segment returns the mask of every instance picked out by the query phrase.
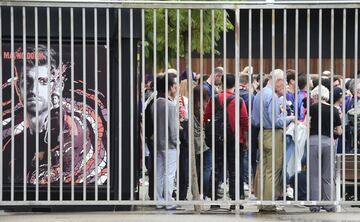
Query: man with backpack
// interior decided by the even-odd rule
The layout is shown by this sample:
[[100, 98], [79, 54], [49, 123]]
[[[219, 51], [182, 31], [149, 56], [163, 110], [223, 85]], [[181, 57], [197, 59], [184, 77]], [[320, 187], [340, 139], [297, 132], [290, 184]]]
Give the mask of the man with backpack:
[[[235, 201], [235, 174], [236, 170], [235, 166], [236, 160], [237, 157], [240, 165], [242, 165], [241, 156], [246, 146], [246, 133], [248, 130], [248, 115], [246, 106], [244, 101], [239, 96], [239, 114], [240, 128], [239, 132], [240, 156], [236, 157], [235, 143], [236, 109], [235, 111], [236, 101], [234, 92], [235, 84], [235, 76], [232, 74], [227, 74], [221, 78], [224, 85], [224, 77], [226, 80], [226, 91], [218, 93], [213, 99], [215, 107], [214, 119], [212, 119], [212, 101], [210, 100], [207, 105], [204, 113], [205, 135], [206, 144], [215, 150], [215, 199], [218, 199], [217, 188], [221, 179], [221, 171], [223, 170], [224, 148], [224, 140], [223, 131], [226, 126], [226, 153], [227, 165], [226, 167], [229, 173], [229, 194], [231, 199]], [[244, 175], [240, 175], [240, 196], [244, 196], [243, 177]], [[214, 121], [215, 129], [215, 135], [211, 135], [212, 129], [212, 125], [211, 121]], [[226, 123], [223, 115], [224, 103], [225, 101], [226, 108]], [[211, 147], [213, 136], [215, 143], [215, 147]], [[236, 209], [233, 204], [230, 209]], [[225, 92], [226, 100], [224, 101], [224, 94]]]

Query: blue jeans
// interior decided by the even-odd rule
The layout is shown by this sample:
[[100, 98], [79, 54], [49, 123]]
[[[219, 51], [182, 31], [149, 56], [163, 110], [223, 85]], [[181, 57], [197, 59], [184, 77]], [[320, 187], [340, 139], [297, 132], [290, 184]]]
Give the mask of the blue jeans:
[[[212, 159], [212, 154], [211, 149], [209, 149], [203, 152], [203, 196], [211, 197], [210, 187], [211, 183], [211, 179]], [[198, 180], [199, 188], [201, 185], [201, 181], [200, 183], [201, 178], [200, 171], [200, 165], [201, 155], [199, 154], [197, 155], [196, 156], [196, 163]]]
[[[292, 155], [294, 155], [295, 149], [295, 144], [292, 138], [292, 136], [286, 135], [286, 169], [287, 169], [289, 161]], [[286, 181], [288, 184], [289, 180], [289, 176], [286, 172], [286, 178], [287, 176]]]
[[289, 161], [291, 156], [294, 154], [295, 148], [295, 144], [293, 140], [292, 141], [292, 136], [286, 135], [286, 165], [287, 165]]
[[249, 164], [248, 157], [248, 151], [243, 151], [243, 155], [241, 155], [242, 161], [243, 164], [240, 167], [240, 175], [243, 175], [244, 179], [244, 182], [248, 184], [249, 180], [249, 173], [248, 162]]

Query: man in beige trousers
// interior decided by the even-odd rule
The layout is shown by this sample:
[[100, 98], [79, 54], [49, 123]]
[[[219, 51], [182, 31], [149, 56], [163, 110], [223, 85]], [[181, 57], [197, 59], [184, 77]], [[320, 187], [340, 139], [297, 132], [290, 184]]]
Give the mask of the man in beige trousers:
[[[285, 109], [283, 104], [284, 72], [279, 69], [271, 71], [271, 76], [266, 87], [265, 87], [255, 96], [253, 106], [252, 120], [254, 125], [261, 127], [260, 122], [261, 116], [263, 119], [262, 129], [260, 129], [259, 138], [259, 148], [263, 147], [263, 163], [260, 162], [257, 169], [256, 197], [260, 200], [268, 201], [273, 200], [272, 165], [272, 159], [273, 149], [275, 149], [275, 166], [274, 177], [275, 181], [274, 183], [275, 187], [274, 199], [275, 201], [281, 194], [282, 169], [284, 156], [283, 155], [283, 134], [284, 120], [286, 126], [295, 119], [294, 116], [284, 116]], [[259, 206], [259, 211], [275, 211], [278, 209], [273, 205], [264, 206]], [[263, 166], [263, 180], [260, 179], [260, 171], [261, 163]], [[274, 139], [275, 147], [273, 147], [273, 133], [275, 134]], [[263, 189], [262, 191], [260, 182], [263, 182]], [[263, 110], [260, 109], [261, 102], [263, 105]], [[274, 122], [275, 127], [273, 131], [273, 120]], [[263, 131], [263, 137], [260, 136]], [[272, 104], [274, 102], [274, 110]], [[275, 118], [273, 119], [273, 111], [274, 115]]]

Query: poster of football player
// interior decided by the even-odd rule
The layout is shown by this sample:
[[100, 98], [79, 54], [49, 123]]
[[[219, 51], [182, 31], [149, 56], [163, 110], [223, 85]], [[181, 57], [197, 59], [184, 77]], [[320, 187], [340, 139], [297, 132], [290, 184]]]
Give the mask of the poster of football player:
[[[105, 184], [107, 180], [107, 142], [106, 138], [107, 120], [106, 95], [103, 94], [106, 90], [106, 50], [102, 44], [98, 48], [99, 57], [98, 64], [98, 90], [95, 92], [94, 46], [87, 46], [85, 82], [84, 78], [82, 45], [75, 45], [74, 50], [74, 64], [70, 63], [71, 59], [70, 45], [64, 45], [62, 49], [62, 62], [59, 61], [59, 47], [53, 44], [49, 50], [45, 45], [39, 44], [37, 51], [33, 44], [27, 46], [25, 53], [21, 45], [15, 45], [15, 52], [10, 52], [10, 44], [5, 46], [2, 54], [3, 60], [3, 81], [2, 85], [3, 103], [3, 148], [3, 184], [10, 184], [12, 164], [14, 169], [14, 183], [20, 185], [24, 183], [35, 184], [38, 178], [38, 184], [59, 183], [61, 175], [63, 183], [67, 184], [72, 182], [72, 172], [74, 172], [74, 184], [80, 184], [85, 182], [89, 184]], [[14, 78], [11, 77], [11, 57], [14, 57]], [[71, 69], [72, 64], [74, 68], [73, 83], [71, 79]], [[13, 160], [11, 150], [12, 145], [14, 147]], [[38, 172], [35, 168], [38, 160]], [[14, 94], [13, 101], [11, 95], [12, 90]], [[72, 91], [74, 98], [72, 107]], [[26, 65], [24, 70], [24, 55]], [[97, 181], [94, 180], [97, 173]]]

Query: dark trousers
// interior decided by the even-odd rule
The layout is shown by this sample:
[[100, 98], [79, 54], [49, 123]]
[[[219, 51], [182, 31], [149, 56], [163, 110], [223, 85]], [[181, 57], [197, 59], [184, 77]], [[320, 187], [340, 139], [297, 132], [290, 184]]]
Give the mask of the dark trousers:
[[[307, 177], [306, 172], [299, 172], [298, 175], [298, 189], [297, 193], [298, 197], [298, 200], [306, 200], [307, 196]], [[294, 176], [290, 178], [289, 182], [290, 186], [294, 188], [294, 189], [296, 193], [295, 186], [295, 176]]]
[[[229, 181], [229, 195], [232, 200], [235, 200], [236, 190], [236, 186], [235, 182], [236, 178], [236, 158], [235, 145], [233, 141], [228, 141], [227, 144], [226, 156], [227, 160], [226, 169], [228, 173]], [[223, 143], [216, 143], [215, 150], [215, 163], [214, 161], [215, 169], [215, 189], [215, 200], [219, 199], [218, 192], [218, 187], [220, 183], [223, 179], [221, 175], [223, 175], [224, 159]], [[244, 181], [244, 175], [239, 168], [239, 186], [240, 198], [244, 196], [244, 189], [243, 185]], [[242, 157], [244, 152], [240, 144], [240, 150], [238, 158], [240, 168], [243, 164]]]
[[145, 163], [148, 173], [149, 180], [149, 184], [148, 193], [150, 200], [154, 200], [154, 162], [154, 156], [153, 141], [151, 140], [147, 140], [147, 144], [150, 154], [149, 156], [145, 158]]
[[188, 180], [189, 174], [189, 157], [188, 159], [189, 151], [188, 144], [186, 140], [185, 139], [181, 139], [180, 149], [179, 164], [179, 181], [176, 182], [179, 184], [179, 200], [186, 200], [187, 194], [188, 186], [189, 178]]
[[258, 153], [258, 145], [259, 147], [258, 139], [260, 128], [255, 126], [251, 126], [252, 133], [251, 138], [251, 158], [252, 172], [252, 176], [255, 177], [257, 165]]

